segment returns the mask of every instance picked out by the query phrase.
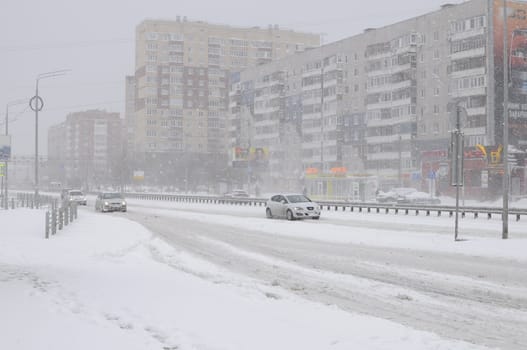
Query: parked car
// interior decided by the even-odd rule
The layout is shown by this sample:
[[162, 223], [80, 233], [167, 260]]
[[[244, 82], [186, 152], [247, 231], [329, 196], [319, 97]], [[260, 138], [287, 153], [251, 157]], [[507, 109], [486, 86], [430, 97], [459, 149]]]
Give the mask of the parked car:
[[114, 211], [118, 211], [127, 212], [127, 204], [122, 194], [115, 192], [101, 192], [97, 197], [95, 203], [95, 210], [103, 212]]
[[383, 203], [390, 202], [398, 202], [399, 199], [404, 197], [414, 192], [417, 192], [417, 189], [413, 188], [401, 187], [397, 188], [393, 188], [389, 191], [385, 192], [380, 191], [377, 195], [376, 198], [377, 202]]
[[234, 191], [228, 192], [224, 194], [224, 197], [231, 198], [248, 198], [249, 196], [249, 194], [244, 190], [239, 189], [235, 189]]
[[321, 211], [320, 207], [317, 203], [312, 201], [306, 196], [302, 194], [275, 194], [266, 203], [266, 215], [268, 218], [279, 217], [284, 217], [290, 220], [309, 218], [316, 219], [320, 218]]
[[441, 203], [440, 199], [436, 197], [431, 196], [429, 193], [417, 191], [415, 191], [402, 196], [401, 196], [397, 199], [397, 203], [404, 204], [432, 204], [436, 205]]
[[75, 202], [79, 205], [87, 205], [87, 199], [83, 192], [79, 190], [69, 190], [67, 196], [67, 200], [70, 202]]

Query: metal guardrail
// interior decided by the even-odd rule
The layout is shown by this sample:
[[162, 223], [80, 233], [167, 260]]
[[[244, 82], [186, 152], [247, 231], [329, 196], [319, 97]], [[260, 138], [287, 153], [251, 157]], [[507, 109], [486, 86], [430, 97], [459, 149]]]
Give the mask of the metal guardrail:
[[[416, 215], [424, 214], [426, 216], [431, 216], [433, 212], [438, 216], [445, 214], [453, 216], [456, 210], [455, 206], [431, 205], [426, 205], [420, 206], [416, 205], [396, 204], [385, 204], [370, 202], [349, 202], [327, 201], [317, 201], [321, 208], [326, 210], [359, 212], [374, 213], [379, 213], [383, 212], [387, 214], [391, 213], [408, 215], [412, 213]], [[139, 193], [126, 193], [125, 197], [146, 200], [153, 200], [192, 203], [227, 204], [236, 205], [259, 206], [264, 206], [267, 201], [267, 198], [235, 198], [208, 196], [202, 196], [167, 194]], [[490, 220], [493, 215], [502, 216], [502, 208], [496, 207], [469, 207], [465, 206], [459, 208], [462, 219], [471, 214], [475, 219], [485, 215]], [[527, 216], [527, 209], [509, 208], [509, 215], [515, 216], [517, 222], [522, 216]]]

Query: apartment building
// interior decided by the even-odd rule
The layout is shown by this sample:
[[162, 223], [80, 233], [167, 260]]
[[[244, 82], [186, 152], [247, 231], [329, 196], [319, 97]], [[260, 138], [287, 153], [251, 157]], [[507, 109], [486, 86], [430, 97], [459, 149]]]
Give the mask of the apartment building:
[[319, 45], [319, 36], [280, 29], [278, 26], [242, 28], [189, 20], [177, 16], [174, 21], [154, 20], [146, 20], [136, 27], [136, 61], [135, 82], [136, 86], [134, 122], [128, 123], [133, 126], [134, 152], [151, 160], [155, 159], [163, 163], [176, 160], [182, 155], [209, 155], [226, 154], [228, 149], [226, 140], [230, 73], [249, 67], [263, 64]]
[[123, 130], [119, 113], [107, 112], [103, 110], [90, 110], [68, 114], [64, 123], [50, 127], [48, 131], [48, 162], [50, 181], [56, 181], [68, 186], [81, 187], [88, 189], [96, 188], [101, 185], [120, 185], [123, 175], [122, 170], [124, 165], [123, 158], [122, 136]]
[[[456, 126], [458, 111], [465, 140], [466, 165], [465, 174], [469, 187], [477, 188], [499, 182], [503, 131], [503, 70], [503, 15], [502, 0], [472, 0], [458, 4], [446, 4], [434, 12], [380, 28], [367, 28], [361, 34], [274, 62], [242, 71], [230, 87], [232, 96], [254, 93], [255, 99], [231, 100], [230, 142], [237, 145], [244, 116], [241, 110], [254, 110], [253, 125], [259, 146], [270, 148], [270, 163], [282, 164], [287, 147], [279, 148], [284, 139], [300, 138], [301, 159], [300, 184], [307, 177], [320, 180], [315, 186], [323, 193], [335, 186], [322, 178], [375, 176], [381, 188], [402, 185], [423, 188], [430, 180], [440, 183], [446, 191], [448, 186], [449, 160], [448, 154], [451, 132]], [[510, 112], [511, 144], [517, 149], [525, 149], [527, 145], [526, 91], [527, 23], [525, 2], [509, 1], [508, 34], [512, 49], [509, 53], [512, 80]], [[289, 129], [294, 135], [285, 134], [282, 125], [287, 124], [288, 101], [295, 100], [296, 110], [301, 111], [297, 129]], [[275, 172], [281, 168], [276, 164], [268, 175], [270, 179], [286, 176]], [[259, 89], [263, 82], [278, 84]], [[274, 109], [261, 110], [257, 106], [269, 106]]]

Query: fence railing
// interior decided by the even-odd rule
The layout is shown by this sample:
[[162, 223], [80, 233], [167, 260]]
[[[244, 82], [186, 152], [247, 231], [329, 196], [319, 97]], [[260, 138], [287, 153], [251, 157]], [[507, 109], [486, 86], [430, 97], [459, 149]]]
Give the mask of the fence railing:
[[[370, 213], [401, 214], [408, 215], [410, 214], [430, 216], [435, 213], [437, 216], [446, 215], [453, 216], [456, 211], [456, 206], [436, 205], [425, 204], [421, 205], [380, 203], [370, 202], [355, 202], [333, 201], [317, 201], [321, 208], [326, 210], [359, 212]], [[265, 206], [267, 198], [238, 198], [169, 194], [139, 193], [126, 193], [125, 197], [146, 200], [150, 200], [193, 203], [225, 204], [236, 205], [259, 206]], [[479, 207], [465, 206], [458, 208], [462, 219], [471, 214], [474, 218], [485, 217], [490, 219], [494, 216], [501, 216], [503, 211], [500, 207]], [[514, 216], [518, 222], [522, 216], [527, 216], [527, 209], [515, 208], [509, 208], [509, 215]]]
[[76, 202], [62, 202], [61, 206], [52, 205], [50, 210], [46, 211], [45, 224], [45, 238], [48, 239], [50, 235], [55, 235], [57, 232], [57, 230], [61, 230], [70, 223], [75, 220], [78, 216], [78, 206]]

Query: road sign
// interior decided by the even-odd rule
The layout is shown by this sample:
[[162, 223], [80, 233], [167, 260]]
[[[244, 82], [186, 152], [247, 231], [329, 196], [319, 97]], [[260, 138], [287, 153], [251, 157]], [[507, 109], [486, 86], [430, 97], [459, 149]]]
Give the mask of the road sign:
[[30, 99], [29, 104], [30, 108], [34, 111], [41, 111], [43, 107], [44, 103], [42, 98], [39, 96], [35, 96]]
[[1, 136], [0, 137], [0, 161], [4, 161], [4, 162], [9, 160], [11, 155], [11, 136], [7, 135], [3, 135]]

